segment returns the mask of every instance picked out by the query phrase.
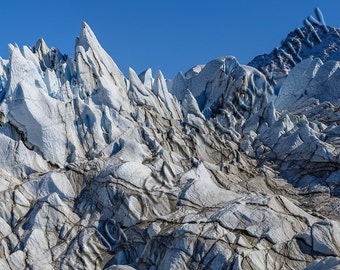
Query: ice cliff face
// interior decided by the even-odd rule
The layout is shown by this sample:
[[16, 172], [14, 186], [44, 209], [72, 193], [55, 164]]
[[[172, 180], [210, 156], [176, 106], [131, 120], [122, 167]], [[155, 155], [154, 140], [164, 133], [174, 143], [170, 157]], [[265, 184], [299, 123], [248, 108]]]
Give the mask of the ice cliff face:
[[252, 66], [240, 65], [234, 57], [223, 57], [179, 74], [171, 81], [164, 78], [160, 71], [153, 75], [150, 69], [138, 75], [131, 68], [127, 79], [98, 42], [88, 25], [84, 23], [76, 43], [74, 60], [49, 47], [41, 39], [33, 48], [12, 46], [9, 60], [0, 60], [0, 269], [252, 269], [338, 269], [340, 262], [340, 210], [339, 108], [340, 84], [339, 29], [331, 28], [313, 50], [304, 49], [299, 63], [292, 64], [280, 57], [286, 67], [278, 85], [265, 71], [271, 64], [277, 75], [283, 70], [272, 54], [254, 59]]

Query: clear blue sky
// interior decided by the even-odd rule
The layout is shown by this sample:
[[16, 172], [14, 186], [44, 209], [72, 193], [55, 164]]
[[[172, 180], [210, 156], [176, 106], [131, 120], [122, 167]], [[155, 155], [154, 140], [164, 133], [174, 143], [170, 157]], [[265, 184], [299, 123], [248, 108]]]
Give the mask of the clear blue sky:
[[138, 74], [150, 66], [154, 72], [160, 68], [167, 78], [173, 78], [178, 71], [185, 71], [197, 64], [203, 64], [219, 56], [230, 55], [236, 56], [240, 63], [246, 64], [257, 55], [269, 52], [291, 31], [298, 27], [302, 27], [304, 19], [310, 15], [314, 16], [314, 8], [318, 7], [322, 10], [327, 24], [340, 28], [340, 0], [290, 0], [286, 1], [264, 0], [238, 0], [234, 1], [224, 0], [173, 0], [169, 1], [155, 0], [100, 0], [88, 1], [62, 0], [56, 1], [44, 0], [14, 1], [2, 1], [0, 8], [2, 26], [0, 32], [0, 56], [7, 60], [9, 56], [7, 43], [16, 43], [20, 46], [26, 45], [33, 46], [38, 39], [43, 37], [48, 46], [58, 47], [63, 52], [73, 57], [74, 41], [80, 30], [81, 22], [86, 21], [94, 31], [101, 44], [111, 56], [125, 74], [130, 65]]

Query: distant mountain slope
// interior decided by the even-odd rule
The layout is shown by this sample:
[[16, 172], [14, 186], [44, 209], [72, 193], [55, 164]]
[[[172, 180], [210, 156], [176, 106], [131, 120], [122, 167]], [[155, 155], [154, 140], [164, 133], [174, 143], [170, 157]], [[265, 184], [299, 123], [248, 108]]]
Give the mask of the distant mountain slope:
[[248, 65], [256, 68], [266, 75], [268, 80], [278, 93], [283, 81], [287, 76], [292, 68], [305, 59], [314, 58], [319, 58], [324, 62], [328, 60], [340, 60], [340, 29], [328, 26], [326, 31], [325, 27], [314, 25], [313, 28], [316, 31], [312, 31], [310, 27], [306, 26], [302, 28], [299, 28], [289, 34], [283, 41], [280, 47], [278, 47], [268, 54], [256, 56]]

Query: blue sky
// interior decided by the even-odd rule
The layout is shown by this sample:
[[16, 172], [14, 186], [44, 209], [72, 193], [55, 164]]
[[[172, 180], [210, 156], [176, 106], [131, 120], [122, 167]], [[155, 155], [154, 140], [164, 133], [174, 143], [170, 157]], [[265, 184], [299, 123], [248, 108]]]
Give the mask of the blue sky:
[[38, 39], [43, 37], [47, 44], [58, 48], [73, 58], [75, 36], [79, 35], [81, 21], [86, 21], [94, 31], [101, 44], [111, 56], [125, 74], [130, 65], [138, 74], [150, 66], [154, 72], [160, 68], [167, 78], [173, 78], [178, 71], [185, 71], [197, 64], [203, 64], [217, 57], [228, 55], [235, 55], [241, 64], [246, 64], [257, 55], [269, 52], [291, 31], [298, 27], [302, 27], [304, 19], [310, 15], [314, 16], [314, 8], [319, 7], [323, 13], [327, 24], [340, 28], [340, 0], [290, 0], [286, 1], [264, 0], [238, 0], [234, 1], [226, 0], [174, 0], [170, 1], [154, 0], [107, 0], [83, 1], [61, 0], [57, 1], [43, 0], [18, 1], [13, 0], [1, 2], [0, 7], [2, 26], [0, 32], [0, 56], [5, 59], [9, 58], [7, 43], [16, 43], [20, 46], [26, 45], [33, 46]]

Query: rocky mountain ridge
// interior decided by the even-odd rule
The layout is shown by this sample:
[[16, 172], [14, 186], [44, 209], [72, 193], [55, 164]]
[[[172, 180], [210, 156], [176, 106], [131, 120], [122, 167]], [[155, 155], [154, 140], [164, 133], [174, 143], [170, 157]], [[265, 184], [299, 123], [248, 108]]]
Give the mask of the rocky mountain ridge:
[[[89, 26], [84, 22], [75, 46], [75, 59], [67, 57], [41, 40], [32, 48], [10, 45], [11, 55], [9, 60], [0, 59], [0, 205], [0, 269], [256, 269], [339, 269], [340, 258], [339, 117], [338, 90], [340, 83], [338, 50], [339, 30], [334, 28], [323, 34], [318, 45], [322, 52], [333, 52], [330, 57], [321, 58], [312, 50], [297, 63], [288, 67], [278, 85], [264, 70], [275, 62], [267, 62], [274, 54], [256, 59], [249, 65], [240, 65], [234, 57], [222, 57], [178, 75], [172, 80], [167, 80], [159, 70], [154, 77], [150, 69], [139, 75], [131, 68], [127, 79], [99, 43]], [[276, 66], [278, 74], [282, 66]]]

